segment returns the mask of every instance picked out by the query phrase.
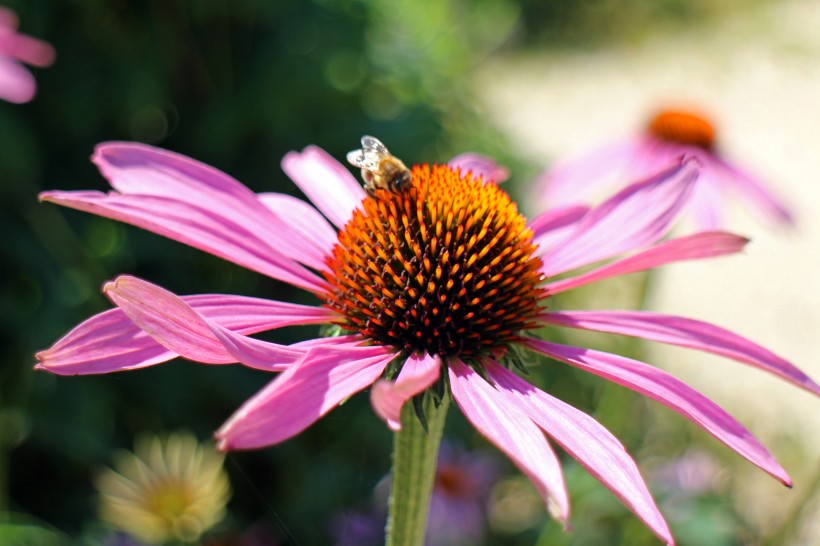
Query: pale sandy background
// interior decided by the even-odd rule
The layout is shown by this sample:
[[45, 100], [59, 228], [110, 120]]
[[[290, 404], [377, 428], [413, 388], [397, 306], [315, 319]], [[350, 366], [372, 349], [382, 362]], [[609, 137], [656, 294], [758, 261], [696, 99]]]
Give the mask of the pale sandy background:
[[[648, 305], [651, 309], [710, 321], [746, 335], [796, 363], [816, 380], [820, 380], [820, 1], [790, 1], [753, 5], [701, 27], [658, 32], [631, 45], [594, 52], [498, 57], [476, 76], [487, 112], [529, 159], [536, 163], [580, 152], [596, 144], [639, 130], [650, 112], [666, 104], [692, 103], [712, 113], [718, 126], [720, 144], [726, 155], [765, 178], [791, 204], [799, 223], [794, 232], [758, 223], [737, 206], [729, 214], [730, 230], [753, 238], [744, 255], [668, 267], [656, 278]], [[797, 482], [791, 492], [748, 465], [739, 464], [737, 472], [749, 472], [740, 491], [735, 492], [742, 510], [752, 518], [775, 521], [805, 497], [807, 484], [820, 467], [820, 399], [760, 372], [722, 359], [706, 357], [693, 352], [653, 346], [651, 358], [721, 404], [744, 423], [771, 449]], [[820, 501], [816, 494], [807, 501], [800, 544], [820, 544]]]

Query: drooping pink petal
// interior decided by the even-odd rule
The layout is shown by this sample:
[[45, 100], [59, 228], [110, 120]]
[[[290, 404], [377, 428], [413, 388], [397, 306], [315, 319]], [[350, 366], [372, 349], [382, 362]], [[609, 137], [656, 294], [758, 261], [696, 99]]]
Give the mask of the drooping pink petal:
[[387, 365], [397, 355], [384, 346], [350, 347], [330, 344], [312, 347], [301, 363], [286, 370], [242, 406], [216, 433], [219, 449], [228, 450], [257, 448], [276, 444], [298, 434], [350, 396], [372, 384], [381, 374]]
[[238, 334], [199, 313], [179, 297], [155, 285], [134, 277], [122, 276], [104, 285], [104, 292], [133, 322], [159, 343], [180, 356], [199, 362], [219, 364], [240, 362], [250, 367], [268, 371], [281, 371], [300, 361], [306, 354], [306, 350], [266, 342]]
[[354, 209], [358, 207], [366, 195], [361, 185], [344, 166], [318, 147], [308, 146], [301, 152], [290, 152], [282, 159], [282, 167], [285, 172], [328, 220], [338, 228], [342, 228], [350, 218]]
[[54, 48], [49, 44], [40, 40], [18, 32], [11, 32], [5, 31], [0, 26], [0, 56], [7, 57], [35, 66], [42, 67], [46, 67], [53, 63], [55, 56]]
[[486, 362], [485, 367], [486, 374], [496, 385], [497, 390], [504, 395], [569, 453], [643, 521], [657, 536], [671, 545], [675, 542], [663, 517], [656, 505], [634, 461], [616, 438], [593, 418], [565, 403], [536, 388], [505, 368], [494, 362]]
[[324, 250], [316, 246], [311, 238], [302, 236], [301, 231], [261, 203], [254, 193], [238, 181], [217, 169], [182, 155], [144, 144], [123, 142], [109, 142], [97, 145], [92, 160], [113, 188], [125, 195], [162, 197], [187, 203], [228, 225], [238, 225], [254, 235], [253, 244], [264, 250], [272, 249], [279, 253], [316, 269], [324, 268]]
[[559, 520], [566, 523], [569, 516], [569, 503], [560, 463], [542, 433], [525, 413], [465, 364], [455, 358], [448, 361], [451, 391], [457, 404], [466, 417], [482, 434], [502, 451], [530, 478], [550, 509]]
[[699, 168], [693, 160], [685, 160], [642, 182], [631, 185], [600, 205], [594, 208], [579, 221], [575, 230], [570, 231], [564, 241], [549, 249], [542, 255], [544, 275], [550, 277], [575, 268], [593, 263], [655, 242], [668, 232], [683, 206], [696, 179]]
[[575, 205], [557, 208], [552, 208], [539, 215], [529, 222], [529, 226], [533, 233], [534, 242], [539, 245], [539, 253], [544, 253], [559, 242], [563, 241], [567, 234], [574, 228], [576, 223], [585, 215], [589, 212], [590, 207]]
[[207, 252], [252, 270], [315, 293], [324, 293], [324, 283], [318, 276], [292, 260], [258, 237], [242, 223], [235, 223], [208, 210], [187, 202], [160, 196], [140, 195], [105, 194], [93, 191], [66, 192], [52, 191], [41, 193], [40, 199], [131, 224]]
[[36, 91], [36, 83], [34, 78], [28, 70], [16, 61], [6, 57], [0, 56], [0, 99], [17, 104], [21, 104], [31, 101], [35, 95]]
[[724, 211], [730, 188], [734, 187], [739, 198], [747, 202], [767, 220], [790, 225], [795, 221], [787, 205], [754, 176], [743, 169], [730, 163], [713, 151], [694, 146], [664, 141], [650, 135], [644, 134], [608, 144], [589, 153], [563, 162], [539, 175], [536, 181], [536, 188], [542, 202], [550, 207], [587, 202], [604, 189], [618, 186], [633, 177], [642, 177], [656, 170], [676, 157], [683, 155], [696, 158], [703, 166], [701, 179], [689, 202], [687, 213], [693, 216], [697, 226], [703, 230], [719, 229], [724, 219]]
[[560, 361], [590, 372], [643, 394], [667, 406], [697, 424], [745, 458], [786, 485], [791, 486], [791, 480], [786, 472], [750, 432], [721, 408], [702, 394], [667, 373], [648, 364], [617, 355], [538, 340], [527, 339], [524, 343], [534, 350]]
[[[39, 362], [34, 368], [61, 375], [75, 375], [98, 374], [142, 368], [171, 360], [179, 355], [160, 344], [133, 323], [121, 309], [115, 308], [96, 315], [81, 323], [48, 349], [37, 353], [36, 357]], [[336, 317], [335, 313], [323, 307], [307, 306], [242, 296], [206, 294], [181, 297], [185, 302], [198, 312], [222, 326], [241, 334], [246, 335], [287, 326], [328, 323]]]
[[560, 162], [536, 177], [535, 186], [541, 201], [547, 208], [560, 207], [588, 203], [592, 195], [603, 189], [626, 180], [641, 178], [646, 171], [637, 172], [634, 168], [636, 159], [646, 154], [646, 140], [641, 137], [635, 137], [605, 144], [591, 151]]
[[385, 421], [392, 430], [397, 431], [401, 429], [400, 416], [403, 405], [414, 396], [422, 392], [433, 384], [439, 378], [441, 366], [441, 359], [438, 355], [419, 354], [413, 353], [408, 357], [399, 374], [396, 381], [380, 380], [375, 383], [371, 391], [371, 403], [376, 414]]
[[789, 362], [761, 346], [720, 327], [696, 320], [644, 311], [563, 311], [546, 313], [538, 318], [546, 322], [568, 327], [627, 335], [695, 349], [727, 357], [770, 372], [796, 385], [816, 394], [820, 394], [820, 386]]
[[359, 334], [349, 334], [345, 335], [341, 335], [328, 337], [323, 337], [305, 340], [293, 344], [292, 347], [303, 348], [334, 345], [351, 347], [364, 346], [369, 345], [369, 340]]
[[726, 185], [715, 172], [713, 168], [707, 168], [713, 161], [707, 158], [708, 162], [702, 171], [690, 197], [686, 213], [691, 216], [697, 229], [701, 231], [708, 231], [720, 229], [724, 222], [727, 193]]
[[17, 29], [19, 25], [19, 19], [14, 11], [6, 7], [0, 6], [0, 30], [13, 31]]
[[715, 167], [721, 175], [726, 176], [729, 183], [735, 186], [737, 195], [748, 203], [766, 219], [788, 225], [793, 225], [795, 221], [789, 207], [757, 178], [746, 171], [725, 161], [715, 158]]
[[652, 269], [678, 261], [714, 257], [740, 252], [748, 242], [747, 238], [723, 232], [703, 232], [662, 242], [631, 256], [610, 263], [582, 274], [565, 278], [546, 284], [545, 288], [549, 294], [555, 294], [609, 278]]
[[329, 255], [337, 242], [337, 233], [324, 217], [313, 207], [302, 200], [289, 195], [277, 193], [263, 193], [258, 195], [259, 200], [279, 217], [294, 228], [293, 229], [308, 239], [320, 252], [322, 256]]
[[474, 178], [482, 177], [485, 182], [493, 182], [497, 184], [502, 183], [508, 179], [510, 174], [509, 169], [495, 162], [492, 158], [472, 152], [468, 152], [457, 155], [448, 162], [449, 166], [460, 169], [462, 173], [472, 172]]

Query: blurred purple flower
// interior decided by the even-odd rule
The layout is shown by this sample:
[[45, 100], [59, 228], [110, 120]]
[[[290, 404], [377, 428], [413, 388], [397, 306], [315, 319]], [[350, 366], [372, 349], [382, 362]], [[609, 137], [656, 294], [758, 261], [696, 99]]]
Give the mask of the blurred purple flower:
[[331, 521], [328, 532], [333, 540], [333, 546], [380, 546], [384, 544], [385, 538], [386, 512], [387, 506], [385, 497], [382, 506], [369, 511], [359, 510], [349, 510], [336, 515]]
[[595, 197], [638, 178], [651, 175], [681, 156], [696, 157], [702, 166], [702, 171], [689, 202], [688, 209], [698, 227], [704, 230], [718, 229], [723, 226], [726, 203], [731, 194], [737, 196], [763, 217], [776, 223], [793, 224], [793, 217], [787, 206], [777, 197], [755, 176], [724, 158], [718, 149], [715, 128], [709, 120], [700, 114], [681, 110], [668, 110], [659, 113], [650, 121], [644, 133], [604, 145], [580, 156], [559, 163], [541, 174], [536, 180], [536, 191], [541, 202], [551, 207], [557, 207], [587, 202]]
[[687, 494], [700, 494], [715, 490], [718, 486], [719, 476], [721, 469], [719, 462], [711, 455], [701, 450], [691, 449], [677, 458], [666, 462], [654, 470], [653, 474], [657, 482], [671, 491]]
[[101, 546], [150, 546], [126, 533], [118, 531], [113, 531], [100, 539], [101, 543]]
[[437, 463], [436, 473], [430, 507], [426, 537], [426, 546], [458, 546], [482, 543], [486, 530], [486, 502], [490, 488], [499, 476], [498, 462], [489, 452], [469, 451], [451, 442], [442, 442]]
[[55, 55], [54, 49], [47, 43], [18, 32], [17, 28], [19, 23], [17, 16], [12, 10], [0, 6], [0, 99], [15, 103], [24, 103], [32, 100], [36, 92], [36, 83], [33, 76], [21, 63], [25, 63], [39, 67], [47, 67], [54, 61]]
[[[425, 546], [465, 546], [482, 543], [486, 530], [486, 501], [490, 488], [499, 476], [498, 461], [491, 453], [482, 451], [469, 451], [457, 444], [444, 440], [440, 447], [429, 512], [425, 541]], [[332, 520], [330, 531], [335, 540], [334, 546], [376, 546], [384, 543], [384, 531], [386, 523], [390, 476], [388, 476], [375, 488], [373, 508], [367, 511], [346, 511]]]

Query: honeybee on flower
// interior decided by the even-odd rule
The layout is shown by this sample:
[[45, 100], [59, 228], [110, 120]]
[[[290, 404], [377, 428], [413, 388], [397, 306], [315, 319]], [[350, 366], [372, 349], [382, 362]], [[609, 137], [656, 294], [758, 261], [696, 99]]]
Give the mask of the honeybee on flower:
[[391, 154], [382, 142], [374, 137], [366, 135], [361, 138], [362, 148], [348, 153], [346, 158], [350, 164], [361, 169], [365, 190], [372, 195], [379, 189], [387, 190], [396, 193], [400, 192], [408, 188], [412, 181], [411, 172], [402, 161]]

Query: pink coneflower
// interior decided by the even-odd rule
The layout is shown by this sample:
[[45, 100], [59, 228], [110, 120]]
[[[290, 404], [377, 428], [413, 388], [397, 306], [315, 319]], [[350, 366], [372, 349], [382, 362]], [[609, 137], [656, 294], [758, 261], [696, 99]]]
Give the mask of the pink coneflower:
[[47, 43], [17, 32], [18, 18], [14, 12], [6, 8], [0, 6], [0, 99], [15, 103], [24, 103], [32, 100], [36, 92], [36, 83], [33, 76], [21, 63], [25, 63], [39, 67], [47, 67], [54, 61], [55, 55], [54, 49]]
[[604, 145], [590, 152], [556, 165], [539, 176], [536, 190], [544, 203], [551, 207], [580, 203], [586, 201], [613, 184], [622, 186], [638, 177], [651, 175], [683, 155], [696, 157], [702, 165], [702, 172], [688, 204], [688, 212], [700, 228], [705, 230], [718, 229], [723, 225], [726, 203], [731, 194], [741, 199], [763, 218], [777, 223], [792, 224], [794, 219], [787, 207], [757, 177], [725, 159], [719, 151], [716, 130], [712, 122], [701, 114], [685, 110], [666, 110], [655, 115], [641, 134]]
[[[215, 434], [222, 450], [271, 446], [295, 436], [356, 392], [370, 387], [374, 409], [394, 429], [400, 428], [399, 411], [405, 402], [429, 389], [452, 396], [468, 420], [531, 479], [554, 515], [565, 523], [570, 514], [561, 466], [544, 433], [573, 456], [665, 542], [674, 541], [635, 464], [616, 438], [590, 417], [533, 386], [509, 369], [516, 364], [511, 347], [525, 348], [631, 388], [675, 410], [788, 486], [792, 481], [771, 455], [744, 427], [710, 400], [660, 369], [622, 356], [535, 339], [533, 331], [551, 325], [630, 335], [719, 354], [768, 371], [817, 394], [820, 387], [790, 363], [754, 343], [719, 327], [683, 318], [639, 311], [548, 311], [545, 304], [560, 293], [593, 282], [678, 261], [722, 255], [742, 250], [747, 240], [727, 233], [709, 232], [662, 241], [685, 204], [697, 177], [697, 164], [687, 160], [626, 188], [597, 207], [548, 210], [528, 224], [509, 197], [495, 184], [446, 165], [413, 166], [411, 186], [400, 192], [378, 190], [368, 196], [346, 168], [316, 146], [286, 155], [282, 167], [317, 208], [285, 194], [255, 194], [224, 173], [186, 157], [141, 144], [109, 143], [100, 145], [92, 158], [115, 191], [44, 192], [41, 199], [130, 223], [206, 251], [313, 293], [323, 305], [313, 307], [232, 295], [211, 294], [179, 297], [144, 280], [122, 275], [103, 288], [116, 307], [80, 324], [52, 347], [38, 354], [38, 368], [58, 374], [89, 374], [139, 368], [181, 357], [208, 364], [239, 363], [280, 374], [245, 404]], [[251, 338], [249, 334], [288, 325], [338, 324], [347, 334], [284, 346]], [[563, 274], [595, 264], [578, 275]]]

